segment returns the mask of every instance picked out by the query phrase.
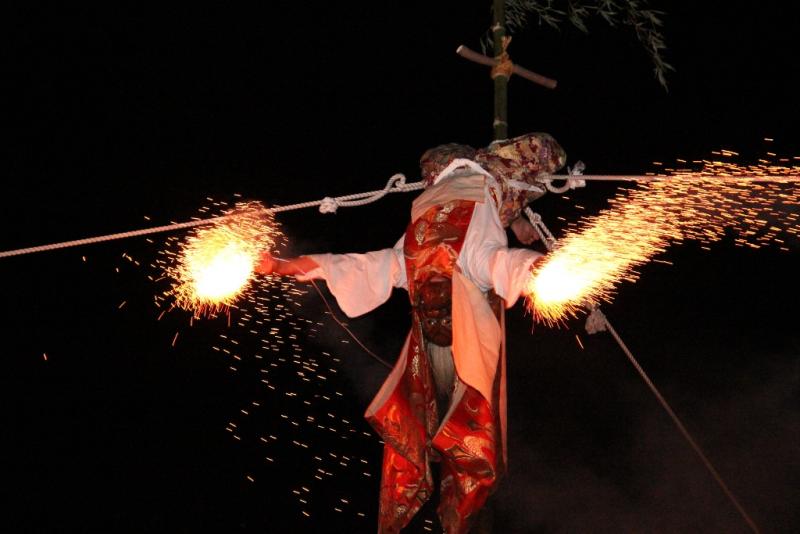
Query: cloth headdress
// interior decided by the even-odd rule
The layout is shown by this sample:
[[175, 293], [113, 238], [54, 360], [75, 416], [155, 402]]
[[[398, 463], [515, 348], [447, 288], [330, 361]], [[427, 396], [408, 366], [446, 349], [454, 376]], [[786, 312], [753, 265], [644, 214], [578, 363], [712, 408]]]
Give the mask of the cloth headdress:
[[566, 159], [566, 153], [551, 135], [544, 133], [531, 133], [511, 139], [495, 142], [488, 147], [477, 151], [474, 160], [496, 178], [502, 189], [502, 200], [499, 212], [501, 222], [505, 228], [519, 216], [521, 211], [526, 205], [544, 194], [544, 184], [536, 181], [540, 175], [554, 173], [564, 166]]
[[455, 159], [474, 159], [477, 151], [471, 146], [453, 143], [449, 143], [432, 148], [426, 151], [422, 156], [420, 160], [421, 176], [425, 183], [426, 187], [432, 185], [436, 177]]

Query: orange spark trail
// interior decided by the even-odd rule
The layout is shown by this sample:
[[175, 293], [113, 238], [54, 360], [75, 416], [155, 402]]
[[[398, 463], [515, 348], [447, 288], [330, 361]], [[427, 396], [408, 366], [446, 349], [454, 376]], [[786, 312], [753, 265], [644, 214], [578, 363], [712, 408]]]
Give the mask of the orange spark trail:
[[262, 252], [272, 250], [279, 233], [269, 213], [259, 202], [246, 202], [224, 212], [225, 218], [210, 226], [196, 229], [182, 243], [174, 261], [168, 263], [165, 272], [174, 282], [169, 293], [174, 299], [176, 306], [193, 312], [195, 316], [213, 316], [233, 305], [250, 286], [254, 278], [256, 264]]
[[[736, 232], [736, 245], [758, 248], [770, 244], [787, 251], [786, 240], [798, 237], [797, 208], [800, 204], [800, 189], [795, 183], [781, 183], [780, 177], [800, 175], [800, 167], [777, 166], [764, 159], [756, 166], [741, 167], [729, 162], [704, 159], [702, 170], [670, 169], [671, 175], [661, 175], [664, 179], [643, 183], [636, 188], [623, 191], [610, 201], [611, 206], [598, 214], [584, 218], [565, 235], [554, 252], [534, 269], [526, 290], [528, 305], [538, 322], [553, 325], [575, 316], [588, 303], [602, 301], [610, 302], [617, 284], [625, 280], [635, 282], [639, 276], [637, 269], [669, 246], [687, 240], [697, 241], [704, 247], [723, 238], [727, 229]], [[774, 175], [775, 181], [757, 183], [743, 177]], [[726, 158], [738, 155], [730, 150], [714, 153]]]
[[[303, 307], [308, 291], [304, 284], [298, 285], [293, 277], [259, 276], [253, 280], [230, 307], [218, 310], [226, 316], [204, 324], [203, 332], [188, 332], [195, 337], [216, 329], [218, 337], [211, 345], [212, 353], [236, 380], [243, 381], [253, 398], [243, 403], [225, 426], [225, 433], [237, 444], [249, 444], [242, 450], [248, 466], [241, 475], [254, 484], [285, 484], [284, 465], [296, 465], [299, 479], [306, 485], [297, 487], [294, 512], [302, 517], [335, 511], [365, 520], [364, 507], [369, 506], [348, 494], [348, 485], [355, 479], [369, 481], [381, 468], [359, 455], [360, 447], [376, 445], [378, 439], [355, 411], [345, 392], [348, 382], [343, 382], [342, 359], [334, 353], [320, 350], [321, 345], [339, 344], [337, 323], [309, 320]], [[175, 287], [180, 281], [174, 276], [190, 240], [181, 235], [170, 235], [149, 267], [154, 271], [148, 278], [160, 288], [153, 301], [160, 319], [169, 321], [169, 312], [177, 307]], [[210, 204], [199, 211], [197, 218], [219, 217], [229, 213], [230, 204], [208, 198]], [[286, 246], [286, 239], [272, 221], [268, 220], [267, 225], [274, 242], [269, 249], [276, 256]], [[209, 315], [208, 310], [190, 308], [189, 324], [198, 315]], [[173, 331], [178, 351], [180, 337]], [[320, 308], [315, 300], [311, 313]], [[133, 264], [133, 258], [122, 256]]]

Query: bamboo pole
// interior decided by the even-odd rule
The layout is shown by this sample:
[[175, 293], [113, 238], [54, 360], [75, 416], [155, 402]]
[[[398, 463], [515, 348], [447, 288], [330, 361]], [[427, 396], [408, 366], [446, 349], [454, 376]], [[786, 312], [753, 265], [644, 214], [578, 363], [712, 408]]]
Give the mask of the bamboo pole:
[[[507, 98], [508, 76], [501, 74], [494, 77], [494, 109], [493, 132], [493, 140], [499, 140], [508, 138], [507, 107]], [[499, 62], [504, 51], [503, 41], [506, 35], [505, 30], [505, 0], [493, 0], [493, 24], [492, 28], [495, 60]]]

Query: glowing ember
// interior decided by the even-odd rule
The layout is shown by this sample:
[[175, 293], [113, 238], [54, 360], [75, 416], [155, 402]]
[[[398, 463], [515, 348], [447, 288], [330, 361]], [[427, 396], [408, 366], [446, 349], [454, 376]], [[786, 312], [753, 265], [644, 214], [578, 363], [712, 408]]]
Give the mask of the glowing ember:
[[212, 301], [225, 301], [239, 294], [248, 281], [252, 271], [253, 260], [250, 251], [239, 242], [231, 242], [224, 233], [211, 231], [208, 235], [203, 236], [185, 251], [185, 261], [193, 282], [193, 289], [197, 298]]
[[[662, 179], [640, 184], [637, 188], [623, 191], [610, 201], [611, 207], [584, 219], [569, 229], [556, 250], [534, 269], [527, 288], [528, 304], [537, 321], [552, 325], [574, 316], [583, 307], [592, 302], [610, 301], [616, 287], [622, 280], [635, 281], [638, 277], [637, 269], [671, 244], [695, 239], [704, 247], [723, 238], [727, 229], [737, 233], [736, 244], [757, 249], [769, 243], [787, 251], [786, 240], [798, 237], [798, 211], [800, 192], [796, 183], [781, 183], [781, 176], [798, 176], [800, 166], [773, 165], [764, 159], [761, 165], [746, 167], [719, 161], [702, 161], [702, 170], [672, 169]], [[756, 182], [743, 176], [775, 176], [772, 182]], [[733, 151], [722, 151], [719, 155], [727, 157], [736, 155]]]
[[198, 229], [186, 239], [177, 255], [177, 262], [167, 268], [167, 273], [175, 282], [171, 291], [177, 306], [192, 311], [197, 315], [213, 315], [228, 308], [248, 289], [254, 277], [254, 269], [261, 252], [273, 249], [277, 233], [268, 212], [258, 202], [238, 203], [235, 208], [224, 212], [224, 218], [210, 226]]
[[556, 323], [568, 316], [575, 316], [579, 309], [590, 301], [609, 300], [611, 292], [620, 279], [627, 278], [634, 281], [636, 275], [633, 268], [644, 263], [656, 253], [663, 250], [670, 240], [682, 238], [677, 224], [670, 218], [665, 205], [649, 205], [646, 195], [639, 195], [638, 201], [615, 202], [616, 206], [586, 220], [580, 230], [569, 233], [550, 256], [534, 270], [526, 292], [537, 320], [550, 324]]

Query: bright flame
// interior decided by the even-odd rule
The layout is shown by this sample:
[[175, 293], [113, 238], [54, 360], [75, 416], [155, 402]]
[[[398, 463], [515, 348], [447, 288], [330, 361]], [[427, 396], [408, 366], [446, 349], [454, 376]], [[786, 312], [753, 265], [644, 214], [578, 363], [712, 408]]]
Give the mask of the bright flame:
[[220, 242], [213, 238], [206, 238], [201, 246], [190, 249], [186, 253], [186, 262], [194, 283], [194, 291], [198, 299], [206, 299], [210, 301], [225, 301], [239, 294], [249, 281], [253, 271], [255, 258], [241, 243], [224, 241]]
[[224, 213], [224, 218], [208, 227], [200, 228], [187, 238], [177, 256], [177, 263], [166, 270], [175, 281], [172, 290], [177, 306], [192, 311], [197, 315], [213, 315], [233, 305], [250, 286], [255, 274], [255, 267], [262, 252], [270, 250], [274, 246], [277, 233], [268, 214], [260, 204], [252, 202], [239, 204], [233, 209]]
[[[623, 280], [634, 282], [639, 276], [636, 269], [672, 244], [691, 239], [706, 245], [721, 240], [727, 228], [738, 233], [736, 244], [756, 248], [772, 243], [787, 251], [784, 238], [799, 237], [797, 208], [800, 204], [800, 191], [795, 184], [780, 183], [780, 176], [800, 175], [800, 167], [762, 165], [743, 168], [727, 162], [705, 161], [702, 171], [675, 170], [665, 179], [641, 184], [636, 188], [623, 191], [610, 201], [611, 207], [581, 221], [570, 229], [554, 251], [535, 267], [526, 289], [528, 304], [537, 321], [552, 325], [577, 315], [580, 309], [593, 302], [610, 301], [616, 286]], [[776, 175], [775, 181], [757, 183], [736, 176], [743, 175]], [[722, 151], [723, 156], [737, 155], [730, 151]]]
[[587, 220], [582, 230], [568, 234], [559, 244], [558, 248], [535, 269], [529, 281], [526, 292], [537, 320], [550, 324], [557, 323], [567, 317], [576, 315], [580, 308], [590, 301], [609, 300], [613, 287], [622, 278], [635, 279], [634, 267], [643, 264], [656, 253], [663, 250], [669, 240], [680, 239], [681, 235], [676, 225], [658, 209], [648, 208], [643, 198], [638, 202], [626, 202]]

